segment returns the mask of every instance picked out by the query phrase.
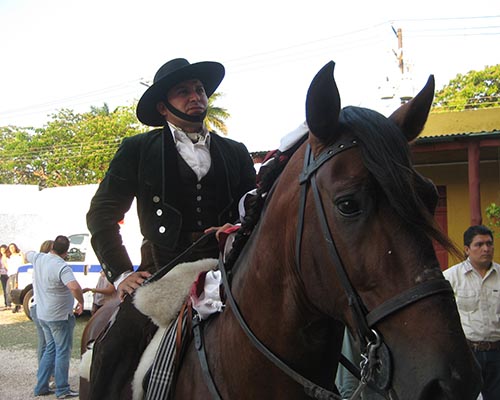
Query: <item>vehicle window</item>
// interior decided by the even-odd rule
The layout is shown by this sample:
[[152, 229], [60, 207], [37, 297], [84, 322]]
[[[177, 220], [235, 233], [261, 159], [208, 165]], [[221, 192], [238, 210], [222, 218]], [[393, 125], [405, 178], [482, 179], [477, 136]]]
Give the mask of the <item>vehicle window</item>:
[[72, 245], [76, 245], [77, 246], [82, 245], [84, 241], [86, 236], [88, 236], [89, 235], [81, 234], [77, 234], [75, 235], [71, 235], [68, 237]]

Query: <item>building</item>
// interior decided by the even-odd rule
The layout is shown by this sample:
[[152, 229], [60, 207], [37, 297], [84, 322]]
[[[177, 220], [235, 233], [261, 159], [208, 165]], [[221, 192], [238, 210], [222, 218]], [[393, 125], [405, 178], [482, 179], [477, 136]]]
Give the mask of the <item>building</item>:
[[[461, 249], [463, 242], [463, 232], [471, 225], [481, 224], [489, 225], [485, 215], [485, 209], [492, 203], [500, 203], [500, 107], [430, 114], [423, 132], [412, 145], [413, 160], [417, 170], [423, 175], [433, 180], [440, 194], [440, 200], [436, 214], [436, 218], [441, 227]], [[449, 260], [446, 254], [441, 252], [439, 256], [441, 265], [444, 269], [458, 260]], [[500, 252], [497, 252], [495, 259], [499, 260]]]

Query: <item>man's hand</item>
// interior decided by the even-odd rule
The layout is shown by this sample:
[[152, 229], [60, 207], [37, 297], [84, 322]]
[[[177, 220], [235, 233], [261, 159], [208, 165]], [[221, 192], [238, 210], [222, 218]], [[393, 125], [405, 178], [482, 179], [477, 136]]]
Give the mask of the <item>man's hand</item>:
[[77, 303], [76, 307], [75, 308], [74, 313], [77, 315], [81, 315], [84, 309], [84, 307], [82, 303]]
[[207, 233], [212, 231], [216, 231], [215, 235], [217, 240], [220, 241], [220, 234], [230, 228], [234, 227], [235, 225], [228, 223], [226, 223], [222, 226], [214, 227], [210, 227], [206, 229], [205, 229], [204, 233]]
[[123, 301], [127, 294], [132, 295], [135, 290], [140, 287], [144, 280], [150, 277], [151, 273], [144, 271], [138, 271], [131, 274], [124, 279], [119, 285], [117, 290], [120, 298]]

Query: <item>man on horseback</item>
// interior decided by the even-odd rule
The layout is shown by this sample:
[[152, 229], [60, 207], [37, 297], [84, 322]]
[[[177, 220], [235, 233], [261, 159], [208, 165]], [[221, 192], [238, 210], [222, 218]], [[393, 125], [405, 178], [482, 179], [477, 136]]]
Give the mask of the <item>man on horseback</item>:
[[[108, 279], [116, 286], [122, 302], [112, 324], [96, 342], [91, 373], [90, 399], [122, 398], [120, 391], [130, 380], [144, 348], [155, 329], [148, 318], [135, 309], [129, 296], [153, 273], [180, 254], [199, 238], [207, 228], [238, 220], [238, 200], [255, 186], [255, 171], [251, 157], [244, 145], [208, 131], [204, 121], [207, 114], [208, 99], [215, 91], [224, 77], [224, 67], [216, 62], [202, 62], [191, 64], [186, 59], [173, 59], [162, 66], [155, 75], [153, 85], [149, 87], [138, 102], [137, 117], [145, 125], [162, 128], [124, 139], [94, 197], [87, 215], [87, 224], [92, 236], [92, 244]], [[138, 271], [134, 272], [131, 261], [122, 243], [118, 224], [130, 207], [136, 197], [141, 231], [144, 237], [141, 249], [142, 260]], [[218, 242], [212, 236], [181, 260], [188, 261], [218, 256]]]

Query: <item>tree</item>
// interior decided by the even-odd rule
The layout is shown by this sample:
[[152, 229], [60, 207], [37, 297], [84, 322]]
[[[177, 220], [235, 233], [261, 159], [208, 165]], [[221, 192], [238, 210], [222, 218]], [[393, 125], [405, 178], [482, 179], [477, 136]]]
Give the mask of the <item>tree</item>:
[[15, 184], [13, 183], [27, 184], [32, 182], [34, 178], [33, 171], [33, 160], [29, 156], [31, 149], [32, 137], [34, 132], [33, 128], [19, 128], [12, 126], [0, 127], [0, 159], [2, 160], [0, 164], [0, 183], [5, 184]]
[[209, 131], [220, 131], [224, 135], [228, 134], [227, 127], [225, 124], [225, 120], [231, 116], [225, 108], [218, 107], [214, 105], [215, 102], [222, 94], [216, 91], [208, 100], [207, 116], [205, 121], [207, 127]]
[[500, 106], [500, 64], [485, 67], [485, 69], [478, 71], [473, 70], [464, 75], [459, 74], [440, 90], [436, 93], [434, 103], [435, 101], [434, 112], [440, 109], [449, 110], [457, 110], [474, 109]]
[[76, 114], [71, 110], [63, 109], [52, 115], [48, 124], [43, 128], [38, 129], [9, 127], [0, 128], [0, 157], [3, 161], [0, 165], [0, 183], [21, 184], [36, 184], [42, 187], [63, 186], [96, 183], [102, 179], [113, 156], [123, 138], [137, 134], [144, 129], [137, 121], [135, 114], [135, 106], [119, 107], [111, 113], [105, 103], [103, 107], [92, 107], [90, 113]]
[[[106, 103], [101, 107], [92, 106], [89, 112], [78, 114], [69, 109], [63, 109], [51, 115], [48, 123], [42, 128], [23, 128], [12, 126], [0, 127], [0, 184], [29, 184], [45, 187], [79, 185], [99, 182], [107, 171], [108, 166], [123, 138], [151, 129], [139, 123], [135, 114], [136, 104], [116, 108], [112, 113]], [[228, 134], [224, 120], [230, 117], [226, 109], [214, 105], [215, 100], [221, 97], [221, 93], [214, 93], [209, 100], [206, 123], [209, 130], [217, 130], [223, 134]]]

